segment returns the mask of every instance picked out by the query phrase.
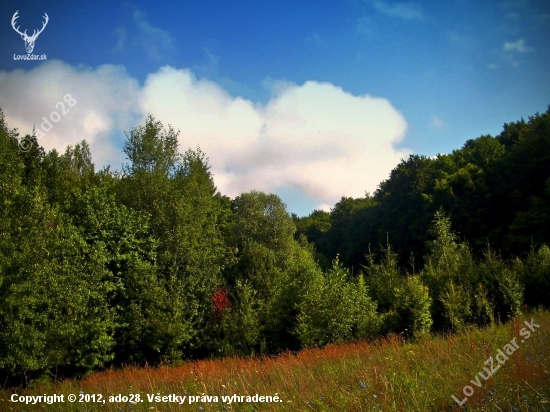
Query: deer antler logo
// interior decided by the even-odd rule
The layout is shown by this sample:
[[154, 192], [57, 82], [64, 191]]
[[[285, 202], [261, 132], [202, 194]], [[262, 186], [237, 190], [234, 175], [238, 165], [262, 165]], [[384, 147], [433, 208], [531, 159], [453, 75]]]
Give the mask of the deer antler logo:
[[28, 36], [26, 33], [26, 29], [23, 33], [19, 31], [19, 25], [17, 28], [15, 27], [16, 21], [18, 17], [18, 11], [16, 11], [12, 18], [11, 24], [13, 28], [17, 33], [21, 35], [22, 38], [25, 42], [25, 47], [29, 55], [33, 51], [36, 39], [46, 26], [49, 20], [48, 14], [44, 13], [45, 20], [42, 27], [39, 31], [34, 30], [32, 36]]

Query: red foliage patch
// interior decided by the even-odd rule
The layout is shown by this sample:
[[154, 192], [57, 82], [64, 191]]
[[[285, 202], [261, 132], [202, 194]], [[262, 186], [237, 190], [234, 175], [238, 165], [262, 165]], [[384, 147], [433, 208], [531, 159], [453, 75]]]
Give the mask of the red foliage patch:
[[211, 298], [214, 316], [218, 321], [224, 312], [232, 307], [232, 303], [228, 296], [228, 290], [222, 287], [218, 287], [214, 293]]

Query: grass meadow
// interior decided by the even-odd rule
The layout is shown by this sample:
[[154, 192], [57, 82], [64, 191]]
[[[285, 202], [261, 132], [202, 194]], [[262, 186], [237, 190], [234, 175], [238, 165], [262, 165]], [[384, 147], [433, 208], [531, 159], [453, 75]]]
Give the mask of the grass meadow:
[[[228, 358], [184, 363], [177, 366], [147, 367], [143, 368], [133, 367], [96, 373], [79, 380], [37, 384], [26, 389], [14, 388], [0, 390], [0, 410], [7, 411], [180, 411], [459, 411], [550, 411], [550, 311], [533, 311], [522, 315], [508, 323], [481, 330], [473, 329], [450, 336], [426, 337], [414, 343], [406, 343], [398, 336], [391, 336], [372, 342], [336, 345], [262, 358]], [[501, 366], [494, 360], [494, 374], [484, 381], [478, 374], [490, 357], [495, 357], [515, 336], [518, 347]], [[65, 394], [65, 403], [28, 405], [8, 401], [14, 393], [21, 395], [40, 395]], [[223, 402], [222, 396], [243, 395], [278, 396], [281, 402], [271, 403]], [[190, 405], [188, 397], [182, 405], [171, 402], [148, 402], [147, 394], [197, 396]], [[79, 396], [79, 391], [89, 395], [101, 394], [106, 402], [69, 403], [66, 398], [71, 393]], [[109, 402], [109, 396], [139, 394], [141, 402]], [[540, 327], [526, 339], [520, 333], [532, 317]], [[217, 396], [219, 402], [202, 402], [198, 396]], [[480, 386], [470, 382], [477, 375]], [[460, 401], [467, 399], [460, 408], [453, 395]], [[467, 397], [462, 392], [468, 384], [473, 390], [466, 389]]]

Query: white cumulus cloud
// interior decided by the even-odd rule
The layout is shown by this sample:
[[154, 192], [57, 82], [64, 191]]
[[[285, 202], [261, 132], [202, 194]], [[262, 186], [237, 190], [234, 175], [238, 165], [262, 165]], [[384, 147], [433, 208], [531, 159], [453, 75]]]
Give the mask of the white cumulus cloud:
[[[137, 80], [129, 76], [123, 66], [104, 65], [94, 69], [83, 67], [75, 67], [53, 59], [29, 71], [15, 70], [11, 72], [0, 72], [0, 104], [10, 128], [16, 127], [21, 135], [30, 134], [34, 124], [41, 145], [48, 151], [55, 148], [59, 151], [64, 151], [67, 145], [74, 145], [82, 140], [89, 142], [96, 163], [116, 167], [121, 163], [120, 151], [112, 140], [113, 132], [129, 129], [135, 122], [139, 88]], [[54, 123], [57, 116], [54, 112], [58, 113], [60, 119]]]
[[298, 189], [325, 209], [343, 196], [362, 197], [366, 191], [373, 192], [377, 186], [409, 151], [393, 147], [404, 138], [407, 124], [403, 116], [388, 100], [368, 95], [353, 95], [332, 84], [309, 81], [301, 85], [267, 80], [274, 96], [264, 105], [232, 96], [216, 83], [205, 79], [199, 79], [188, 69], [178, 69], [167, 66], [149, 75], [142, 87], [121, 66], [101, 66], [95, 69], [74, 67], [58, 61], [50, 61], [35, 69], [27, 71], [0, 72], [0, 103], [10, 127], [18, 127], [21, 133], [29, 133], [34, 123], [38, 126], [43, 116], [48, 116], [68, 92], [78, 101], [69, 113], [53, 126], [40, 142], [48, 150], [54, 147], [63, 152], [67, 145], [86, 139], [90, 144], [95, 164], [119, 167], [124, 158], [120, 148], [122, 143], [114, 138], [143, 121], [149, 112], [165, 124], [180, 130], [180, 150], [200, 146], [209, 157], [216, 185], [221, 192], [232, 197], [253, 189], [271, 192], [286, 188]]

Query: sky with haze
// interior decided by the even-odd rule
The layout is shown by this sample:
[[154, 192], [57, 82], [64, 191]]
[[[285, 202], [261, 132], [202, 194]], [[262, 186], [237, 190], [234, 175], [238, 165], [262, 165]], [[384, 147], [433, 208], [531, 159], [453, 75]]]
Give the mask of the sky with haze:
[[[278, 194], [288, 206], [288, 210], [302, 216], [317, 208], [328, 210], [342, 197], [360, 197], [373, 192], [399, 162], [412, 153], [432, 156], [458, 149], [469, 139], [501, 132], [503, 124], [546, 111], [550, 103], [550, 1], [530, 0], [472, 1], [309, 0], [277, 1], [135, 1], [129, 2], [93, 1], [4, 1], [0, 7], [0, 105], [9, 126], [25, 136], [56, 111], [61, 113], [63, 98], [68, 93], [77, 101], [38, 141], [45, 149], [62, 151], [84, 139], [90, 144], [96, 170], [107, 165], [119, 170], [126, 161], [122, 148], [126, 132], [143, 123], [148, 114], [179, 131], [180, 151], [200, 146], [209, 159], [216, 186], [223, 194], [233, 197], [254, 189]], [[15, 26], [29, 35], [42, 27], [45, 12], [50, 21], [36, 39], [33, 54], [48, 56], [46, 61], [15, 60], [15, 56], [27, 54], [24, 41], [11, 25], [15, 11], [19, 11]]]

